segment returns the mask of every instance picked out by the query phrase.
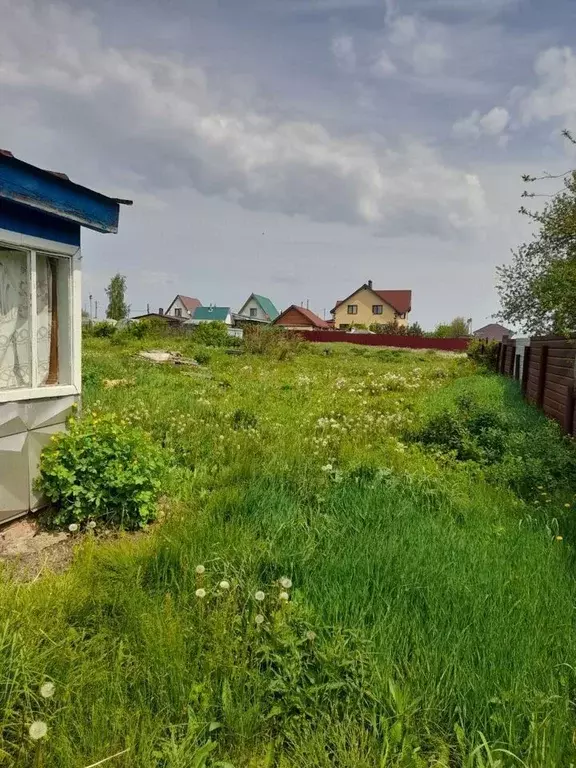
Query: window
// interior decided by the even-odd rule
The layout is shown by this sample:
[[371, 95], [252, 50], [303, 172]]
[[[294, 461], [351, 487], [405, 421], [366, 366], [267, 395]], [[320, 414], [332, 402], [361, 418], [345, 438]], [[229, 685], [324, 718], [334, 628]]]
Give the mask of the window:
[[178, 317], [182, 317], [182, 309], [180, 308], [175, 308], [174, 313], [175, 316]]
[[12, 390], [73, 384], [72, 360], [73, 332], [71, 290], [72, 258], [16, 249], [0, 246], [0, 390]]
[[376, 315], [380, 315], [383, 314], [383, 305], [373, 305], [372, 308], [372, 314]]
[[250, 317], [254, 317], [253, 318], [257, 317], [257, 308], [250, 308]]
[[347, 308], [347, 314], [352, 315], [356, 315], [358, 311], [358, 306], [356, 305], [348, 305]]
[[406, 313], [403, 313], [395, 312], [395, 318], [404, 319], [406, 318]]

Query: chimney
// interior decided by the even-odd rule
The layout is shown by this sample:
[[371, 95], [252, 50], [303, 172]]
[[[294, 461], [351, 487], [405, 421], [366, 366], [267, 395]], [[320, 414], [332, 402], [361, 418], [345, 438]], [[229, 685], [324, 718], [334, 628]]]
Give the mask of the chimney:
[[367, 284], [369, 289], [372, 289], [373, 285], [373, 284], [372, 280], [368, 280], [368, 283]]
[[164, 310], [161, 306], [158, 311], [159, 316], [164, 314]]

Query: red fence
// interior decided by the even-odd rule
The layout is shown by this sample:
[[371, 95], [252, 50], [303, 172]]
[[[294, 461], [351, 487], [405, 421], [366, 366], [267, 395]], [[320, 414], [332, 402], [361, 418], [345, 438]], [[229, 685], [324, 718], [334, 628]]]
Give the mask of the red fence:
[[566, 432], [571, 435], [575, 434], [574, 414], [575, 392], [576, 337], [570, 338], [549, 336], [531, 338], [527, 344], [522, 340], [506, 340], [500, 345], [498, 357], [498, 369], [500, 373], [520, 380], [523, 394], [527, 400], [543, 410], [546, 415], [558, 421]]
[[352, 333], [348, 333], [344, 331], [328, 331], [299, 331], [298, 333], [308, 341], [325, 343], [342, 342], [364, 345], [419, 349], [432, 349], [445, 351], [462, 352], [466, 351], [470, 339], [462, 338], [432, 338], [397, 335]]

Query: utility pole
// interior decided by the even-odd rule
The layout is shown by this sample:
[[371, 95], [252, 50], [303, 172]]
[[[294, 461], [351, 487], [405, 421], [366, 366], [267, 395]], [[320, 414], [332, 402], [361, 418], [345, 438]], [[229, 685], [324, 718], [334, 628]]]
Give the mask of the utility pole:
[[89, 304], [90, 308], [89, 312], [90, 320], [94, 319], [93, 318], [93, 310], [92, 312], [93, 307], [92, 303], [93, 301], [93, 297], [91, 293], [89, 296]]
[[98, 302], [96, 299], [95, 304], [95, 319], [99, 318], [98, 317]]
[[147, 311], [146, 309], [147, 314], [150, 314], [150, 305], [151, 304], [147, 303]]

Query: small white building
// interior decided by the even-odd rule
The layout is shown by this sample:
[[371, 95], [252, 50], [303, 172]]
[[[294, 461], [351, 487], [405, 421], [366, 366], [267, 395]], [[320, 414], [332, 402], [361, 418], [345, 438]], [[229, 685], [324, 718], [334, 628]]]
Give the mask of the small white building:
[[266, 297], [253, 293], [247, 300], [235, 316], [235, 322], [242, 322], [271, 323], [278, 317], [279, 313], [271, 300]]
[[41, 169], [13, 157], [11, 153], [0, 149], [0, 523], [42, 506], [43, 500], [34, 487], [40, 453], [54, 433], [64, 430], [68, 418], [81, 393], [81, 324], [82, 320], [80, 235], [82, 226], [104, 233], [118, 232], [119, 204], [132, 202], [108, 197], [72, 182], [65, 175]]
[[187, 320], [191, 319], [197, 307], [202, 307], [201, 303], [197, 298], [180, 295], [177, 295], [164, 313], [161, 309], [160, 314], [164, 314], [172, 317], [179, 318], [183, 320]]

